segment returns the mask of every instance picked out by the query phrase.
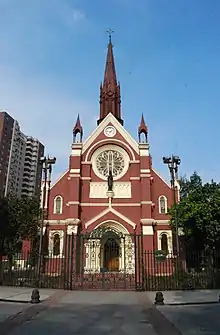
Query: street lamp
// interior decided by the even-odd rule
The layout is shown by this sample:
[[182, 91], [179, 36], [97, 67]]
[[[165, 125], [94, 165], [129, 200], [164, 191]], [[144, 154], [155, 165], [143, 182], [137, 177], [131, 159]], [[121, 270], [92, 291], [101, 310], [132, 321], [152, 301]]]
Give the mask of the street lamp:
[[[56, 162], [56, 157], [51, 158], [48, 154], [48, 157], [45, 156], [40, 158], [40, 163], [42, 166], [44, 183], [42, 197], [42, 213], [41, 217], [40, 234], [39, 246], [39, 250], [38, 255], [39, 253], [38, 268], [38, 274], [40, 274], [41, 265], [42, 253], [43, 237], [43, 233], [44, 221], [45, 217], [48, 218], [48, 213], [49, 209], [48, 206], [49, 202], [50, 186], [52, 170], [52, 164], [53, 166]], [[47, 191], [47, 183], [48, 185], [48, 194]], [[45, 213], [45, 206], [46, 208], [46, 216]]]
[[163, 157], [163, 163], [167, 165], [169, 169], [171, 178], [171, 185], [173, 192], [174, 211], [175, 230], [176, 236], [176, 245], [177, 253], [179, 256], [179, 247], [178, 228], [177, 207], [176, 194], [175, 180], [178, 178], [178, 166], [180, 165], [181, 161], [181, 159], [177, 156], [172, 155], [171, 157]]

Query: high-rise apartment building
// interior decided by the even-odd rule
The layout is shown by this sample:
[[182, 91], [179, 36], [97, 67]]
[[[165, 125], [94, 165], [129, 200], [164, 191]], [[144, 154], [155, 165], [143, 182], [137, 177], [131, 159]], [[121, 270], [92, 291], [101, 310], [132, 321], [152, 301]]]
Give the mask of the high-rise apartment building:
[[18, 122], [15, 120], [5, 112], [1, 112], [0, 115], [0, 195], [5, 196], [13, 194], [19, 197], [22, 196], [40, 196], [42, 167], [40, 163], [40, 158], [44, 153], [44, 147], [38, 140], [24, 134], [21, 130]]
[[24, 164], [23, 174], [23, 178], [21, 190], [21, 195], [23, 196], [27, 196], [40, 195], [41, 191], [41, 185], [42, 165], [38, 163], [40, 162], [40, 158], [44, 155], [44, 146], [36, 139], [29, 136], [27, 136], [26, 139], [26, 146]]
[[5, 112], [1, 112], [0, 115], [0, 197], [4, 196], [7, 177], [8, 168], [12, 139], [13, 137], [14, 119], [9, 115]]
[[23, 176], [24, 163], [25, 155], [26, 139], [25, 135], [21, 132], [20, 127], [17, 121], [15, 119], [14, 122], [12, 135], [10, 151], [8, 163], [7, 178], [6, 177], [5, 192], [5, 197], [9, 194], [15, 194], [19, 197], [21, 196], [21, 192]]

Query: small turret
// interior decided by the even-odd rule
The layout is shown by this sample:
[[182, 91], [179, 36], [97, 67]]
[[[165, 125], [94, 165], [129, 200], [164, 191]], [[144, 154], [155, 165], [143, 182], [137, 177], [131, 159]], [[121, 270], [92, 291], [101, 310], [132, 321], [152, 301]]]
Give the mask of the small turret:
[[145, 123], [144, 117], [142, 113], [142, 115], [141, 122], [138, 128], [138, 134], [139, 144], [141, 141], [141, 134], [144, 134], [145, 138], [144, 138], [143, 142], [148, 143], [148, 129]]
[[73, 143], [77, 142], [76, 141], [76, 138], [77, 134], [80, 134], [79, 142], [82, 142], [83, 132], [83, 128], [82, 128], [79, 116], [79, 113], [78, 115], [75, 126], [74, 125], [73, 132]]

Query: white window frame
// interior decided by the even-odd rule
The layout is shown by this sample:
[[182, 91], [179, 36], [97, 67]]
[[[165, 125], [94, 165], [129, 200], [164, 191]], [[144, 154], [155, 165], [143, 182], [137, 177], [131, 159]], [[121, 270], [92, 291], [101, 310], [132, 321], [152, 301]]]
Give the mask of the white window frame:
[[[53, 213], [58, 215], [62, 214], [63, 210], [63, 199], [61, 195], [57, 195], [54, 199], [53, 208]], [[60, 211], [58, 214], [56, 211], [56, 201], [59, 197], [61, 200], [61, 206]]]
[[[159, 204], [159, 213], [162, 214], [167, 214], [167, 200], [166, 196], [162, 195], [161, 195], [158, 200]], [[162, 213], [161, 210], [161, 199], [163, 198], [165, 202], [165, 213]]]
[[[49, 233], [49, 247], [48, 249], [49, 253], [49, 257], [56, 258], [60, 258], [64, 257], [63, 253], [64, 247], [64, 231], [62, 230], [50, 230]], [[60, 254], [58, 255], [53, 255], [54, 241], [54, 236], [58, 234], [60, 238]]]

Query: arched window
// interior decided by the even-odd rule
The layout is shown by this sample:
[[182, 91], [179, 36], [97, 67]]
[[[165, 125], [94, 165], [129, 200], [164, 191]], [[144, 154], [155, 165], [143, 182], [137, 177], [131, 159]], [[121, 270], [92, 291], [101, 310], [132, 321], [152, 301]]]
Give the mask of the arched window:
[[164, 232], [161, 236], [161, 250], [167, 253], [168, 253], [168, 239], [166, 234]]
[[166, 214], [167, 212], [167, 200], [165, 196], [160, 196], [159, 199], [159, 213], [162, 214]]
[[63, 203], [62, 198], [61, 196], [56, 196], [54, 200], [54, 213], [57, 214], [62, 214], [62, 201]]
[[55, 235], [54, 233], [53, 240], [53, 256], [59, 256], [60, 254], [60, 236], [57, 232]]

